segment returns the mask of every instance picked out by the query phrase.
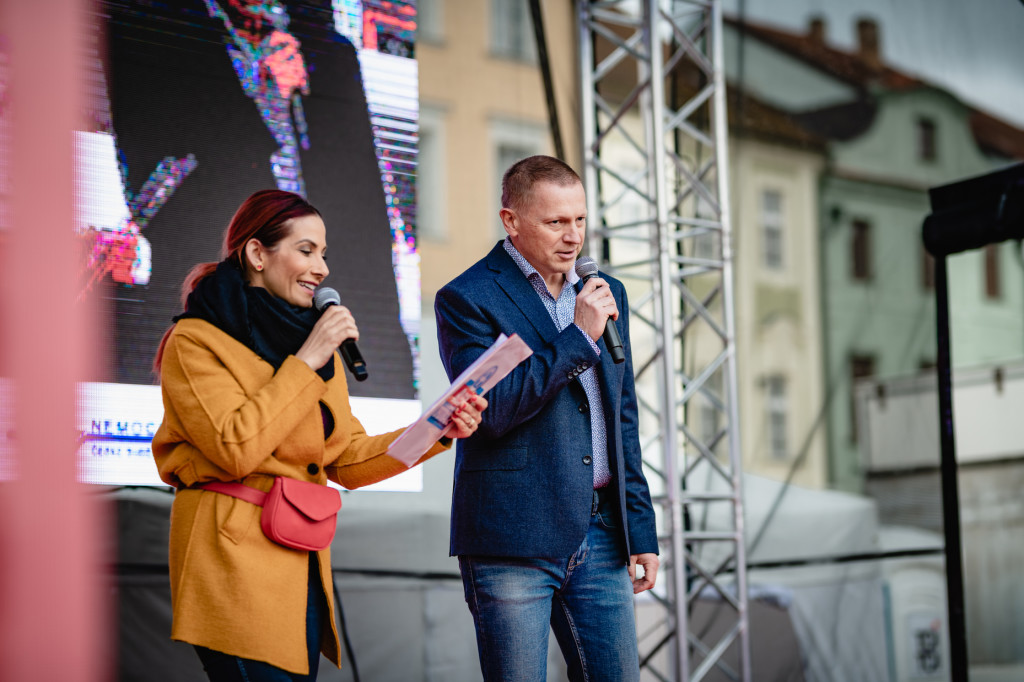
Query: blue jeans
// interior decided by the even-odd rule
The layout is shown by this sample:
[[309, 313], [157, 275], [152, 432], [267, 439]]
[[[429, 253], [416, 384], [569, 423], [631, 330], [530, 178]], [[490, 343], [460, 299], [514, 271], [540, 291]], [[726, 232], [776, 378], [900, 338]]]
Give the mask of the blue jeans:
[[264, 662], [234, 656], [199, 646], [194, 647], [203, 664], [208, 679], [212, 682], [314, 682], [317, 677], [320, 658], [321, 639], [328, 616], [327, 604], [321, 585], [316, 553], [310, 551], [309, 564], [306, 621], [306, 640], [309, 664], [309, 675], [303, 675], [290, 672]]
[[603, 502], [595, 508], [586, 538], [573, 556], [560, 560], [459, 556], [459, 561], [467, 601], [475, 622], [479, 655], [484, 679], [505, 682], [544, 682], [546, 675], [549, 624], [565, 657], [570, 680], [626, 682], [640, 678], [632, 591], [613, 502]]

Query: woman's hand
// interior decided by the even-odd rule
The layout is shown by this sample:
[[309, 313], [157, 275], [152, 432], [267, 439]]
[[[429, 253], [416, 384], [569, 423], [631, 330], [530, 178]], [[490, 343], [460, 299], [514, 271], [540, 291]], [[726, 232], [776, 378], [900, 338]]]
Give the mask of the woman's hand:
[[346, 307], [339, 305], [331, 305], [323, 313], [315, 325], [304, 343], [296, 353], [296, 357], [304, 361], [312, 370], [317, 370], [324, 366], [331, 358], [335, 350], [347, 339], [359, 340], [359, 333], [352, 314]]
[[451, 422], [451, 426], [446, 435], [452, 438], [469, 438], [478, 428], [482, 418], [482, 412], [486, 409], [488, 401], [480, 395], [473, 394], [456, 409]]

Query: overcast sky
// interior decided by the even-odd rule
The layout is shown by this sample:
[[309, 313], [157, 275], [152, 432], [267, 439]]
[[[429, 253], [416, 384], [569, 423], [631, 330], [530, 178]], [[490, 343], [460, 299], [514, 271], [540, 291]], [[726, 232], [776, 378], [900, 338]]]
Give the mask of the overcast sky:
[[810, 16], [818, 13], [826, 19], [828, 40], [837, 46], [853, 48], [855, 42], [855, 22], [862, 16], [874, 17], [879, 23], [883, 57], [894, 66], [950, 90], [965, 101], [1024, 128], [1024, 3], [1020, 0], [723, 0], [723, 10], [734, 16], [745, 6], [747, 20], [801, 31], [805, 30]]

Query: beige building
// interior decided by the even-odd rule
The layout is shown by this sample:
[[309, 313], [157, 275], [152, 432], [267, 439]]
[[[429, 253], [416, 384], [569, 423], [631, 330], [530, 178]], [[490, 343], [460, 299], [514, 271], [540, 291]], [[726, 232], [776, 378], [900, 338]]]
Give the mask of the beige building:
[[[747, 97], [742, 108], [730, 106], [730, 174], [734, 244], [734, 283], [741, 447], [743, 470], [778, 480], [789, 479], [800, 486], [823, 488], [827, 480], [823, 407], [825, 403], [822, 350], [817, 188], [824, 161], [821, 141], [797, 127], [781, 113]], [[722, 350], [722, 341], [710, 327], [698, 319], [688, 329], [682, 343], [682, 364], [686, 375], [695, 379]], [[727, 456], [723, 439], [716, 439], [726, 421], [714, 401], [697, 394], [683, 417], [689, 430], [705, 444], [718, 443], [714, 450], [722, 459]], [[610, 135], [602, 150], [604, 160], [629, 178], [641, 168], [634, 149], [617, 135]], [[717, 237], [707, 234], [689, 241], [687, 255], [698, 258], [719, 258]], [[615, 243], [613, 257], [617, 263], [646, 259], [649, 247], [644, 242]], [[635, 357], [649, 355], [659, 343], [643, 326], [635, 325], [631, 333]], [[645, 209], [637, 200], [623, 200], [609, 218], [624, 223], [643, 217]], [[687, 284], [702, 300], [718, 281], [718, 274], [692, 276]], [[721, 369], [711, 375], [704, 387], [719, 401], [724, 399], [724, 380]], [[651, 371], [638, 379], [638, 388], [656, 402], [658, 377]], [[645, 300], [648, 285], [626, 280], [631, 303]], [[622, 123], [635, 139], [642, 139], [641, 121], [634, 114]], [[641, 414], [641, 430], [651, 434], [658, 425]], [[720, 320], [720, 296], [715, 296], [710, 310]], [[617, 195], [622, 187], [608, 186], [609, 195]], [[696, 446], [688, 444], [685, 449], [695, 457]], [[652, 319], [654, 309], [645, 311]]]
[[818, 183], [824, 160], [821, 151], [796, 145], [796, 140], [778, 135], [773, 140], [734, 133], [731, 137], [731, 184], [735, 246], [735, 307], [741, 438], [744, 470], [779, 480], [793, 474], [792, 482], [806, 487], [823, 488], [827, 482], [823, 348], [821, 314], [818, 225]]
[[[486, 253], [503, 234], [498, 216], [501, 174], [514, 160], [538, 153], [554, 154], [543, 85], [528, 4], [523, 0], [429, 0], [421, 3], [417, 53], [420, 81], [420, 165], [418, 171], [418, 222], [424, 313], [424, 323], [433, 318], [433, 293]], [[567, 162], [579, 169], [577, 49], [572, 4], [559, 0], [541, 1], [555, 92]]]
[[[729, 169], [734, 261], [733, 265], [742, 465], [745, 471], [820, 489], [827, 481], [824, 374], [819, 265], [819, 181], [825, 165], [825, 141], [797, 124], [789, 114], [729, 88]], [[682, 418], [690, 432], [704, 444], [713, 444], [716, 455], [726, 458], [725, 440], [719, 437], [726, 422], [721, 409], [725, 386], [721, 369], [707, 379], [704, 392], [694, 397]], [[698, 319], [689, 326], [683, 339], [680, 363], [686, 376], [696, 379], [722, 350], [722, 341], [712, 328]], [[634, 177], [647, 164], [625, 136], [616, 132], [606, 135], [601, 157], [624, 177]], [[628, 194], [608, 216], [621, 224], [649, 218], [649, 209], [637, 198]], [[613, 100], [625, 98], [635, 86], [635, 75], [620, 67], [603, 84], [603, 96]], [[709, 233], [686, 240], [687, 256], [700, 259], [721, 256], [716, 234]], [[638, 262], [648, 257], [648, 243], [616, 241], [612, 262]], [[635, 357], [649, 355], [661, 343], [635, 324], [631, 332]], [[720, 279], [717, 274], [691, 276], [687, 284], [701, 300]], [[643, 140], [643, 126], [635, 108], [623, 117], [621, 125], [633, 140]], [[686, 164], [706, 157], [710, 150], [693, 148], [693, 141], [683, 134], [679, 154]], [[656, 405], [658, 377], [649, 372], [638, 379], [638, 387]], [[699, 80], [695, 73], [680, 77], [675, 86], [680, 96], [697, 92]], [[626, 281], [633, 304], [650, 297], [644, 285]], [[710, 218], [706, 207], [693, 205], [691, 198], [680, 214]], [[624, 188], [610, 181], [603, 187], [608, 199], [619, 196]], [[641, 431], [652, 434], [658, 425], [641, 414]], [[721, 321], [721, 296], [712, 297], [712, 316]], [[687, 442], [685, 451], [696, 456], [696, 445]], [[654, 320], [654, 309], [645, 312]]]

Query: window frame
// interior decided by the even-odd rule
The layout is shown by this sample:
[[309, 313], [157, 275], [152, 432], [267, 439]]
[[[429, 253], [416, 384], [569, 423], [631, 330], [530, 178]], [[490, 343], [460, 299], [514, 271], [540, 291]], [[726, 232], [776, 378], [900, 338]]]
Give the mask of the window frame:
[[984, 291], [986, 300], [993, 301], [998, 301], [1002, 299], [1003, 292], [999, 244], [988, 244], [982, 249], [984, 284]]
[[[537, 63], [538, 53], [528, 0], [489, 0], [490, 18], [488, 33], [488, 42], [490, 54], [495, 57], [532, 64]], [[517, 19], [523, 33], [514, 41], [507, 38], [516, 25]]]
[[938, 145], [937, 124], [934, 118], [927, 116], [918, 116], [916, 122], [917, 160], [927, 163], [935, 163], [938, 159]]
[[[416, 235], [418, 241], [437, 242], [447, 241], [449, 237], [448, 222], [448, 179], [446, 111], [441, 107], [421, 103], [419, 111], [418, 128], [416, 195]], [[436, 151], [436, 168], [426, 170], [435, 174], [436, 183], [428, 181], [428, 187], [424, 188], [423, 180], [425, 167], [423, 137], [426, 130], [433, 139], [433, 146]], [[425, 211], [423, 197], [431, 197], [427, 202]]]
[[[761, 265], [767, 269], [774, 270], [782, 270], [786, 267], [785, 248], [785, 225], [784, 212], [785, 199], [783, 190], [773, 187], [761, 189], [760, 198], [760, 208], [759, 217], [761, 225]], [[768, 201], [769, 197], [773, 197], [778, 201], [773, 211], [769, 209]]]
[[786, 459], [790, 456], [789, 445], [789, 403], [788, 386], [789, 382], [785, 374], [777, 373], [764, 376], [764, 400], [766, 424], [766, 439], [769, 457], [775, 461], [781, 461]]
[[850, 276], [854, 281], [869, 282], [873, 280], [872, 256], [873, 226], [868, 219], [858, 218], [851, 221], [850, 252]]

